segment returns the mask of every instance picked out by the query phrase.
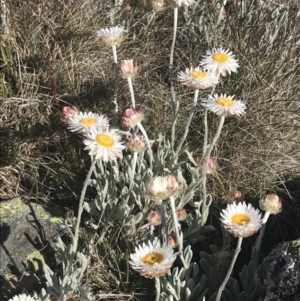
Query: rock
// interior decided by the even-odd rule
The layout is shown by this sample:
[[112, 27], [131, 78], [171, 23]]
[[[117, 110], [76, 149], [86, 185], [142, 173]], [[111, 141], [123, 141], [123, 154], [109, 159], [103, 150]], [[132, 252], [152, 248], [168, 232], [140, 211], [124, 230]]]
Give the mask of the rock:
[[[4, 298], [3, 293], [5, 292], [5, 298], [12, 293], [19, 293], [17, 289], [23, 287], [19, 280], [30, 279], [27, 273], [41, 273], [44, 261], [51, 267], [55, 267], [56, 263], [54, 247], [54, 240], [57, 235], [63, 233], [64, 229], [64, 223], [62, 217], [53, 216], [53, 212], [47, 210], [39, 204], [25, 203], [19, 197], [11, 200], [0, 202], [0, 214], [1, 218], [0, 223], [0, 259], [0, 270], [2, 281], [0, 284], [0, 299]], [[31, 283], [40, 283], [37, 279]], [[14, 282], [14, 285], [9, 285]]]
[[300, 239], [293, 241], [280, 243], [264, 260], [258, 269], [257, 280], [262, 292], [262, 295], [260, 301], [300, 301]]

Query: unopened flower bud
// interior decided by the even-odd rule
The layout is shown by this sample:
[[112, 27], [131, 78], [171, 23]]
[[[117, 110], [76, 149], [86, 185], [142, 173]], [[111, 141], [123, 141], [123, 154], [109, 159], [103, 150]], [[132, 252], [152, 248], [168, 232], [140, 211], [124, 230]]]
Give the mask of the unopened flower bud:
[[62, 121], [66, 121], [73, 117], [75, 114], [79, 112], [79, 109], [73, 106], [65, 106], [62, 111], [61, 118]]
[[172, 248], [176, 248], [178, 246], [179, 242], [176, 234], [175, 233], [172, 233], [168, 234], [168, 246], [169, 244]]
[[[212, 174], [216, 171], [218, 166], [217, 167], [217, 162], [216, 158], [212, 157], [211, 156], [208, 160], [207, 165], [207, 174]], [[200, 160], [199, 159], [198, 165], [200, 169], [204, 170], [205, 158], [204, 158]]]
[[187, 213], [185, 209], [183, 208], [177, 210], [177, 215], [178, 221], [182, 221], [186, 219], [187, 215]]
[[123, 60], [121, 63], [121, 71], [124, 78], [131, 78], [135, 77], [135, 76], [137, 72], [137, 66], [134, 66], [133, 61], [134, 60]]
[[278, 195], [274, 194], [268, 194], [265, 198], [260, 200], [259, 203], [261, 209], [265, 211], [275, 215], [281, 212], [282, 210], [282, 202]]
[[165, 0], [152, 0], [152, 6], [154, 10], [159, 11], [163, 11], [166, 7], [166, 5]]
[[148, 214], [147, 219], [148, 221], [151, 225], [156, 226], [160, 225], [162, 220], [161, 215], [159, 211], [152, 211]]
[[127, 108], [125, 108], [122, 114], [121, 119], [121, 124], [124, 129], [130, 129], [134, 127], [140, 122], [144, 119], [144, 110], [141, 108], [135, 107], [137, 108], [129, 107]]
[[230, 191], [228, 195], [227, 202], [227, 203], [232, 204], [234, 202], [236, 202], [237, 203], [242, 201], [243, 200], [243, 196], [241, 192], [241, 191], [235, 189], [231, 191]]
[[184, 185], [180, 185], [175, 177], [171, 175], [164, 177], [160, 176], [153, 178], [147, 183], [146, 187], [146, 191], [144, 194], [146, 198], [157, 201], [164, 200], [172, 196], [178, 195], [179, 194], [183, 191]]
[[127, 142], [127, 146], [130, 151], [140, 153], [144, 152], [147, 148], [147, 144], [145, 139], [144, 136], [140, 135], [134, 135], [129, 138], [128, 138]]

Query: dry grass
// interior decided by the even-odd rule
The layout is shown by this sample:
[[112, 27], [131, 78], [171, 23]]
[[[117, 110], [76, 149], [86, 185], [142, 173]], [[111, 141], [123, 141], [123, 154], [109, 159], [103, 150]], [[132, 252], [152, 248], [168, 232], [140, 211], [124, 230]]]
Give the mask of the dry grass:
[[[95, 32], [103, 27], [111, 25], [112, 1], [107, 0], [49, 1], [22, 1], [8, 0], [11, 21], [9, 31], [1, 37], [1, 68], [4, 75], [0, 78], [1, 96], [0, 125], [1, 150], [0, 171], [0, 198], [10, 198], [21, 193], [48, 201], [57, 196], [58, 189], [64, 197], [78, 194], [82, 180], [81, 173], [85, 174], [85, 154], [79, 146], [81, 142], [66, 131], [65, 125], [59, 119], [61, 108], [66, 105], [76, 105], [82, 110], [93, 110], [112, 116], [114, 85], [114, 69], [111, 50], [96, 39]], [[238, 188], [252, 197], [256, 197], [270, 190], [276, 190], [279, 184], [300, 176], [300, 156], [299, 148], [300, 134], [299, 109], [300, 43], [299, 38], [300, 8], [281, 0], [280, 13], [287, 11], [286, 18], [281, 24], [274, 16], [275, 5], [271, 0], [258, 10], [258, 1], [251, 1], [244, 16], [240, 16], [240, 8], [234, 0], [228, 3], [226, 21], [217, 27], [218, 11], [215, 1], [202, 1], [190, 22], [186, 22], [181, 9], [174, 61], [175, 73], [191, 66], [196, 66], [207, 49], [216, 46], [230, 48], [238, 57], [241, 67], [238, 73], [223, 79], [216, 91], [235, 95], [247, 103], [247, 115], [240, 119], [228, 118], [214, 155], [218, 157], [220, 168], [217, 175], [210, 184], [214, 195], [218, 201], [227, 195], [228, 190]], [[150, 24], [152, 13], [148, 1], [130, 1], [133, 9], [127, 14], [120, 8], [115, 11], [116, 24], [125, 24], [129, 30], [128, 37], [118, 50], [119, 60], [133, 58], [139, 66], [139, 74], [134, 83], [137, 104], [145, 106], [147, 115], [145, 123], [153, 140], [160, 132], [169, 135], [171, 120], [171, 99], [168, 81], [169, 54], [172, 36], [173, 15], [171, 9], [157, 14]], [[112, 266], [99, 255], [97, 265], [101, 271], [97, 277], [107, 284], [98, 284], [107, 292], [120, 295], [115, 300], [135, 298], [111, 278], [113, 273], [105, 274], [102, 266]], [[199, 104], [188, 140], [190, 150], [197, 156], [201, 154], [203, 129], [202, 109]], [[180, 138], [192, 101], [192, 92], [178, 85], [175, 80], [175, 87], [180, 106], [180, 113], [176, 134]], [[118, 99], [120, 108], [129, 104], [130, 98], [125, 80], [119, 79]], [[209, 115], [212, 136], [217, 125], [215, 116]], [[268, 34], [274, 34], [278, 28], [279, 32], [272, 42]], [[113, 294], [106, 299], [114, 300]]]

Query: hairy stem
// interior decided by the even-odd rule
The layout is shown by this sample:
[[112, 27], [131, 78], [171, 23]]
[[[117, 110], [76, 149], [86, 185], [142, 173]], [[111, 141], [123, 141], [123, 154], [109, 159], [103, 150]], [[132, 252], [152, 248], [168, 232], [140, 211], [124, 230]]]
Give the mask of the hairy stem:
[[128, 84], [130, 92], [131, 99], [132, 105], [135, 109], [135, 98], [133, 89], [132, 78], [130, 77], [128, 77]]
[[150, 169], [152, 172], [153, 165], [152, 160], [153, 162], [153, 156], [150, 142], [147, 134], [142, 124], [140, 123], [141, 122], [137, 123], [137, 125], [145, 138], [148, 148], [149, 152], [150, 160]]
[[219, 301], [221, 297], [223, 291], [227, 283], [232, 271], [238, 255], [241, 249], [241, 245], [242, 243], [243, 237], [239, 237], [238, 240], [237, 246], [231, 263], [228, 271], [225, 278], [222, 283], [220, 287], [219, 288], [215, 301]]
[[[208, 163], [211, 153], [216, 143], [219, 138], [224, 124], [225, 118], [225, 116], [221, 116], [218, 128], [213, 140], [205, 154], [204, 159], [202, 175], [202, 216], [201, 225], [203, 226], [206, 222], [208, 214], [209, 206], [207, 206], [207, 196], [206, 183], [207, 179]], [[200, 202], [199, 205], [200, 207]], [[200, 209], [199, 207], [198, 210]]]
[[194, 95], [194, 99], [193, 104], [190, 110], [189, 117], [187, 123], [185, 127], [185, 130], [183, 135], [178, 146], [176, 152], [176, 156], [179, 153], [186, 138], [187, 137], [190, 125], [192, 119], [196, 109], [198, 99], [199, 91], [200, 90], [196, 89]]
[[73, 254], [75, 254], [77, 250], [79, 234], [79, 229], [81, 218], [81, 217], [83, 210], [83, 205], [84, 199], [88, 184], [95, 166], [97, 160], [94, 160], [92, 163], [84, 183], [81, 193], [79, 204], [78, 213], [75, 228], [75, 232], [74, 234], [72, 248]]

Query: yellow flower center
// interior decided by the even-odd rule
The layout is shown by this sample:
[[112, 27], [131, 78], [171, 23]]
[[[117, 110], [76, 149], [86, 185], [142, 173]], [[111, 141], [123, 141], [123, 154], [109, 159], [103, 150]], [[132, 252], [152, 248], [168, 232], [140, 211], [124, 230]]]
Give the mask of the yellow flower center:
[[92, 126], [96, 124], [97, 124], [97, 119], [92, 117], [84, 117], [86, 118], [82, 118], [80, 121], [81, 124], [88, 126]]
[[216, 61], [218, 63], [226, 63], [229, 59], [228, 55], [224, 53], [217, 53], [212, 56], [214, 61]]
[[234, 215], [233, 215], [231, 219], [234, 224], [241, 226], [248, 224], [250, 221], [250, 217], [246, 214], [236, 214]]
[[96, 137], [96, 142], [100, 145], [107, 148], [113, 147], [115, 143], [114, 139], [110, 136], [106, 134], [98, 134]]
[[228, 98], [220, 98], [216, 100], [216, 103], [221, 106], [226, 107], [232, 107], [234, 105], [234, 101], [232, 99]]
[[195, 70], [194, 72], [193, 70], [190, 74], [190, 76], [194, 78], [195, 79], [199, 79], [197, 80], [201, 79], [205, 79], [207, 77], [207, 73], [203, 71], [199, 71]]
[[143, 263], [148, 266], [152, 266], [156, 263], [158, 263], [158, 264], [162, 262], [164, 258], [162, 253], [158, 252], [151, 252], [142, 258]]

